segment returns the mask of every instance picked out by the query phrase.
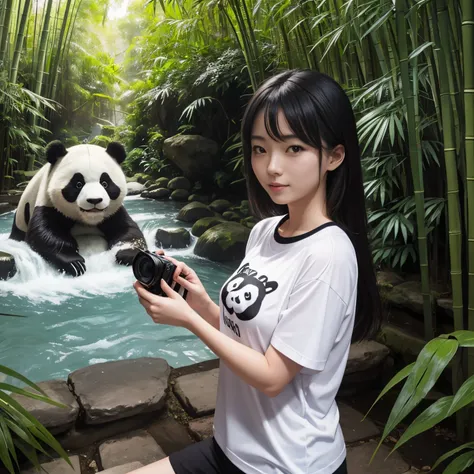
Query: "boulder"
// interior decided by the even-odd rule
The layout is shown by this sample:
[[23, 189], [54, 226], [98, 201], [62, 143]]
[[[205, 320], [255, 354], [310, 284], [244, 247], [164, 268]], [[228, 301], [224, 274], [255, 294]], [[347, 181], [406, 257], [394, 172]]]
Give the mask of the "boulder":
[[241, 216], [235, 212], [231, 211], [227, 211], [222, 214], [222, 215], [226, 220], [236, 222], [240, 222], [240, 221], [242, 218], [242, 216]]
[[208, 208], [205, 204], [198, 202], [192, 202], [183, 207], [180, 211], [177, 217], [178, 220], [185, 222], [193, 223], [202, 218], [207, 217], [214, 217], [214, 212]]
[[170, 189], [164, 188], [161, 188], [150, 191], [144, 191], [141, 193], [141, 197], [145, 198], [156, 199], [161, 199], [165, 200], [168, 199], [171, 193]]
[[148, 192], [153, 191], [165, 187], [161, 185], [160, 184], [151, 182], [149, 185], [145, 185], [147, 193]]
[[213, 201], [209, 206], [212, 210], [216, 212], [221, 214], [229, 209], [232, 205], [229, 201], [223, 199], [220, 199]]
[[94, 425], [112, 421], [158, 410], [164, 406], [170, 368], [166, 360], [159, 358], [139, 358], [95, 364], [75, 371], [69, 374], [68, 383], [72, 386], [80, 406], [84, 414], [84, 420], [87, 425]]
[[210, 203], [209, 202], [209, 199], [205, 196], [204, 196], [197, 194], [192, 194], [188, 197], [188, 201], [191, 202], [200, 202], [206, 204]]
[[131, 196], [132, 195], [137, 195], [141, 194], [145, 187], [143, 184], [136, 182], [128, 182], [127, 185], [127, 195]]
[[170, 179], [166, 177], [161, 177], [157, 179], [155, 183], [161, 188], [167, 188], [170, 181]]
[[[79, 406], [74, 396], [69, 389], [65, 380], [50, 380], [37, 383], [38, 386], [43, 390], [47, 397], [54, 401], [65, 405], [65, 407], [60, 407], [41, 401], [16, 394], [11, 396], [16, 400], [31, 414], [53, 434], [61, 433], [69, 430], [75, 423], [79, 413]], [[35, 391], [31, 388], [24, 389], [38, 395], [43, 395]]]
[[175, 201], [187, 201], [189, 196], [189, 192], [187, 190], [183, 189], [175, 189], [171, 194], [171, 199]]
[[199, 135], [176, 135], [165, 140], [163, 144], [163, 149], [164, 155], [178, 167], [181, 169], [185, 177], [194, 180], [208, 176], [213, 170], [214, 164], [219, 148], [216, 142], [212, 140]]
[[389, 291], [385, 293], [385, 298], [387, 299], [388, 303], [396, 307], [402, 308], [421, 315], [423, 314], [423, 296], [421, 290], [421, 283], [417, 281], [406, 281], [408, 282], [401, 283], [395, 286]]
[[158, 229], [156, 232], [155, 240], [157, 247], [165, 249], [166, 248], [184, 248], [189, 246], [191, 242], [191, 236], [188, 230], [184, 228], [178, 228], [176, 229]]
[[205, 217], [195, 222], [193, 226], [191, 231], [194, 236], [199, 237], [206, 231], [212, 227], [213, 227], [226, 221], [222, 219], [217, 217]]
[[240, 221], [241, 224], [251, 229], [256, 225], [258, 221], [257, 220], [254, 216], [250, 216], [245, 218]]
[[16, 265], [14, 258], [11, 254], [4, 252], [0, 252], [0, 280], [6, 280], [12, 277], [16, 274], [17, 270]]
[[403, 283], [403, 278], [399, 275], [393, 272], [383, 271], [381, 271], [377, 273], [377, 284], [380, 286], [391, 288], [399, 284]]
[[240, 260], [244, 257], [246, 246], [250, 232], [248, 228], [233, 222], [225, 222], [217, 225], [209, 229], [200, 236], [194, 250], [195, 254], [213, 261], [219, 261], [219, 262]]
[[168, 189], [173, 190], [183, 189], [189, 191], [191, 188], [191, 184], [189, 180], [187, 178], [183, 177], [177, 177], [172, 179], [172, 180], [168, 182]]

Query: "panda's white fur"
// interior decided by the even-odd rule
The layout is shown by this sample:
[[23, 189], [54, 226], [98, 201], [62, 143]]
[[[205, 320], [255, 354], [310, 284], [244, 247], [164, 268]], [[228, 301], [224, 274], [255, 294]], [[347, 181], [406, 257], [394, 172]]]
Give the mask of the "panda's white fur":
[[[19, 203], [10, 237], [16, 240], [25, 240], [35, 250], [60, 269], [72, 275], [78, 275], [85, 271], [84, 259], [79, 253], [80, 244], [92, 240], [92, 236], [101, 236], [103, 250], [119, 243], [127, 249], [117, 252], [117, 260], [121, 263], [130, 264], [134, 254], [133, 250], [146, 248], [145, 238], [123, 207], [123, 202], [127, 191], [126, 180], [120, 164], [125, 157], [125, 151], [121, 145], [114, 143], [106, 149], [99, 146], [86, 144], [77, 145], [67, 149], [59, 142], [52, 142], [46, 149], [48, 161], [35, 175], [23, 193]], [[64, 248], [65, 255], [55, 255]]]

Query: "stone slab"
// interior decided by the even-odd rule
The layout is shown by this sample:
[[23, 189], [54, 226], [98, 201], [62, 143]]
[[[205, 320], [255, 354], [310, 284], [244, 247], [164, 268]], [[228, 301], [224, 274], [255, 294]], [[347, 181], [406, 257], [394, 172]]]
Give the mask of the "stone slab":
[[99, 448], [99, 452], [103, 468], [107, 469], [129, 463], [135, 461], [139, 461], [145, 466], [166, 457], [167, 456], [151, 435], [144, 431], [129, 434], [129, 436], [110, 440], [101, 444]]
[[157, 443], [167, 455], [179, 451], [192, 443], [193, 441], [188, 432], [185, 426], [179, 423], [172, 417], [167, 417], [152, 424], [147, 430], [153, 437]]
[[219, 369], [213, 369], [205, 372], [186, 375], [177, 378], [175, 382], [174, 391], [177, 397], [187, 412], [192, 416], [202, 416], [212, 414], [215, 410]]
[[192, 434], [196, 440], [203, 440], [212, 436], [213, 434], [213, 426], [214, 416], [209, 416], [211, 417], [206, 417], [193, 420], [189, 423], [189, 429]]
[[350, 374], [355, 372], [359, 372], [369, 370], [380, 365], [385, 359], [389, 355], [390, 351], [388, 347], [375, 341], [363, 341], [351, 345], [347, 364], [345, 374]]
[[347, 458], [348, 472], [352, 474], [404, 474], [411, 468], [402, 458], [398, 452], [393, 453], [388, 459], [386, 459], [391, 450], [385, 445], [381, 446], [370, 466], [369, 462], [377, 446], [377, 442], [372, 441], [356, 446], [347, 448]]
[[156, 419], [161, 418], [161, 412], [151, 412], [111, 422], [96, 425], [76, 426], [67, 432], [62, 434], [57, 437], [64, 449], [73, 450], [79, 450], [95, 443], [103, 441], [110, 438], [120, 436], [129, 432], [148, 427]]
[[65, 460], [61, 459], [56, 459], [50, 462], [44, 463], [40, 465], [44, 471], [38, 471], [34, 468], [29, 469], [21, 472], [21, 474], [38, 474], [38, 472], [45, 474], [81, 474], [80, 463], [79, 456], [75, 455], [76, 456], [70, 456], [69, 458], [73, 467], [72, 469]]
[[118, 466], [108, 469], [101, 471], [101, 474], [127, 474], [132, 471], [140, 468], [144, 465], [140, 462], [136, 461], [124, 465]]
[[376, 436], [380, 434], [380, 430], [371, 420], [367, 418], [362, 422], [364, 415], [348, 405], [339, 401], [338, 406], [340, 414], [340, 422], [346, 444], [348, 444], [368, 439]]
[[72, 386], [81, 406], [84, 410], [86, 424], [93, 425], [113, 421], [143, 413], [161, 409], [164, 405], [166, 392], [170, 370], [168, 363], [163, 358], [139, 358], [95, 364], [75, 371], [69, 374], [68, 381]]
[[[45, 426], [54, 435], [67, 431], [74, 425], [79, 413], [79, 406], [74, 396], [69, 389], [65, 380], [50, 380], [37, 383], [38, 386], [45, 392], [46, 396], [55, 401], [65, 405], [68, 408], [62, 408], [37, 400], [20, 395], [12, 395], [22, 406]], [[41, 395], [41, 393], [34, 391], [31, 387], [26, 387], [25, 390]]]

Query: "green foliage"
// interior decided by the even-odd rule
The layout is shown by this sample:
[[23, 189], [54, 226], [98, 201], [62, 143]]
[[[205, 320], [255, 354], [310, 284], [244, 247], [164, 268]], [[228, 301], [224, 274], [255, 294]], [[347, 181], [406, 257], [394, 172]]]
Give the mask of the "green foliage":
[[127, 175], [130, 176], [134, 175], [140, 171], [140, 163], [142, 162], [145, 153], [143, 149], [139, 148], [135, 148], [129, 152], [126, 158], [122, 164], [122, 168]]
[[109, 143], [112, 142], [112, 138], [108, 136], [100, 135], [98, 135], [91, 140], [90, 140], [89, 144], [101, 146], [101, 147], [106, 148]]
[[[372, 460], [384, 439], [416, 408], [434, 386], [442, 373], [458, 352], [465, 348], [474, 348], [474, 332], [463, 330], [441, 335], [428, 342], [418, 356], [415, 362], [404, 368], [391, 379], [375, 401], [366, 416], [383, 396], [401, 381], [406, 380], [400, 392], [392, 409], [377, 448], [373, 454]], [[453, 395], [442, 397], [433, 403], [421, 413], [417, 417], [408, 427], [393, 448], [392, 453], [414, 437], [432, 428], [474, 402], [474, 375], [466, 380]], [[432, 468], [433, 471], [440, 463], [464, 450], [469, 450], [456, 458], [448, 465], [442, 474], [457, 474], [463, 472], [470, 466], [474, 464], [474, 443], [470, 442], [459, 447], [440, 457]]]
[[0, 382], [0, 460], [10, 474], [15, 474], [19, 469], [19, 454], [22, 453], [35, 467], [39, 467], [37, 452], [49, 455], [44, 446], [50, 447], [72, 466], [66, 452], [46, 428], [17, 402], [9, 393], [13, 393], [54, 405], [64, 409], [68, 407], [50, 399], [46, 395], [38, 386], [21, 375], [5, 366], [0, 365], [0, 374], [9, 376], [30, 386], [35, 392], [23, 389], [7, 383]]

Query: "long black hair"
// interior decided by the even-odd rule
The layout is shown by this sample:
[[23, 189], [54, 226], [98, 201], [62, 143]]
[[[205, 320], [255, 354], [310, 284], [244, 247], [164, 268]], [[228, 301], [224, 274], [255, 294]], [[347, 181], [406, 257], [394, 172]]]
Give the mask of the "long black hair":
[[266, 130], [269, 136], [276, 140], [282, 140], [282, 135], [278, 126], [278, 111], [282, 111], [293, 133], [305, 143], [317, 149], [322, 158], [323, 140], [325, 149], [331, 150], [338, 145], [344, 145], [345, 157], [342, 163], [334, 170], [327, 173], [326, 194], [327, 215], [344, 230], [350, 238], [356, 251], [358, 264], [358, 287], [357, 304], [353, 337], [354, 342], [374, 337], [380, 328], [382, 317], [381, 301], [376, 282], [376, 276], [367, 234], [367, 220], [360, 153], [355, 118], [349, 98], [339, 84], [327, 75], [315, 71], [298, 69], [283, 72], [267, 80], [255, 93], [246, 108], [242, 123], [242, 142], [244, 161], [244, 167], [251, 210], [258, 217], [262, 218], [272, 216], [288, 214], [288, 206], [275, 204], [257, 180], [251, 165], [251, 138], [253, 125], [257, 114], [263, 110]]

